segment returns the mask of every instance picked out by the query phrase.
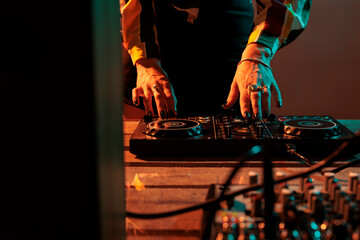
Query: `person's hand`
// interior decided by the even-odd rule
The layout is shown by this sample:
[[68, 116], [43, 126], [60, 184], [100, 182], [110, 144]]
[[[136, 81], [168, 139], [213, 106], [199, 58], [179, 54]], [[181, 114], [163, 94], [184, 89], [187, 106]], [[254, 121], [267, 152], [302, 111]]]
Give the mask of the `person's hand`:
[[270, 49], [263, 45], [259, 44], [249, 44], [242, 55], [242, 60], [238, 66], [231, 86], [230, 92], [227, 99], [227, 103], [223, 107], [226, 109], [231, 108], [236, 102], [240, 96], [240, 103], [241, 113], [243, 117], [248, 118], [252, 117], [257, 120], [268, 117], [271, 109], [271, 100], [272, 94], [276, 96], [278, 108], [282, 106], [282, 100], [280, 91], [274, 78], [270, 67], [271, 53]]
[[154, 114], [152, 103], [152, 97], [154, 97], [156, 103], [157, 111], [161, 117], [172, 117], [176, 115], [176, 98], [172, 87], [168, 79], [166, 72], [161, 68], [160, 61], [154, 58], [144, 58], [136, 61], [137, 75], [137, 82], [136, 87], [132, 91], [132, 99], [134, 104], [137, 105], [139, 104], [139, 97], [143, 97], [143, 101], [145, 108], [146, 115], [147, 114], [155, 115]]

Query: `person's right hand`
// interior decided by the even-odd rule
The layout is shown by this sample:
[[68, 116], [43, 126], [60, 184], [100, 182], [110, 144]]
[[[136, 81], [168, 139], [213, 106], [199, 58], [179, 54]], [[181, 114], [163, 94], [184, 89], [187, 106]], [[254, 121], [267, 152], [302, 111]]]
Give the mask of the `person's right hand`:
[[166, 72], [162, 68], [159, 60], [155, 58], [143, 58], [136, 61], [137, 75], [137, 82], [136, 87], [132, 91], [132, 99], [134, 104], [137, 105], [139, 104], [139, 97], [143, 97], [143, 102], [145, 109], [146, 114], [154, 115], [152, 103], [152, 97], [154, 97], [156, 104], [157, 110], [161, 118], [162, 117], [172, 117], [176, 115], [176, 103], [177, 101], [172, 87], [168, 79]]

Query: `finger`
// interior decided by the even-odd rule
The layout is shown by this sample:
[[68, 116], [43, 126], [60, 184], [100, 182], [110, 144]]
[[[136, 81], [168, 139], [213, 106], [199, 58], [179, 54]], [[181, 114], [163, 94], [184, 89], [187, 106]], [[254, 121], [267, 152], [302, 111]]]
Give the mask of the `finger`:
[[265, 88], [262, 93], [261, 99], [262, 115], [264, 118], [268, 118], [271, 110], [271, 93], [269, 88]]
[[238, 87], [238, 86], [235, 80], [234, 80], [231, 86], [229, 94], [226, 102], [223, 106], [224, 109], [228, 109], [232, 107], [236, 102], [239, 97], [240, 93]]
[[152, 104], [152, 92], [150, 88], [146, 88], [142, 91], [144, 91], [144, 94], [143, 103], [145, 107], [145, 111], [147, 115], [154, 115]]
[[163, 91], [168, 117], [174, 117], [176, 114], [176, 98], [173, 91], [170, 83], [168, 82], [167, 81], [164, 85]]
[[278, 107], [282, 107], [283, 103], [280, 90], [275, 80], [273, 84], [271, 87], [271, 91], [274, 96], [275, 94], [275, 97], [277, 101], [277, 105]]
[[251, 101], [251, 105], [253, 110], [255, 120], [259, 121], [260, 120], [262, 119], [261, 104], [261, 91], [257, 91], [259, 92], [251, 92], [250, 97]]
[[167, 112], [165, 103], [165, 99], [164, 94], [161, 88], [161, 87], [158, 86], [156, 89], [153, 89], [153, 93], [155, 101], [157, 108], [158, 114], [159, 114], [161, 118], [163, 118], [167, 117]]
[[244, 91], [244, 92], [240, 94], [240, 103], [241, 113], [244, 118], [250, 118], [251, 116], [251, 108], [250, 97], [248, 91]]
[[142, 96], [143, 96], [143, 92], [141, 88], [133, 88], [132, 93], [132, 100], [135, 106], [138, 106], [140, 102], [139, 101], [139, 97]]

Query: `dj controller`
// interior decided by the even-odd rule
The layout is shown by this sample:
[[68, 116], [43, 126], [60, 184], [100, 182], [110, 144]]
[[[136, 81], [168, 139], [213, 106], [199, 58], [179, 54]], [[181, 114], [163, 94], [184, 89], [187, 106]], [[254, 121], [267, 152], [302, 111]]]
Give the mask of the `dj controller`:
[[268, 119], [257, 121], [229, 115], [205, 116], [163, 119], [146, 115], [140, 122], [130, 139], [130, 152], [137, 155], [152, 156], [158, 155], [181, 156], [212, 156], [217, 155], [236, 156], [256, 145], [263, 145], [272, 155], [280, 155], [287, 154], [290, 147], [300, 153], [309, 156], [324, 156], [330, 153], [340, 145], [341, 143], [354, 137], [354, 133], [330, 116], [276, 116], [272, 114]]

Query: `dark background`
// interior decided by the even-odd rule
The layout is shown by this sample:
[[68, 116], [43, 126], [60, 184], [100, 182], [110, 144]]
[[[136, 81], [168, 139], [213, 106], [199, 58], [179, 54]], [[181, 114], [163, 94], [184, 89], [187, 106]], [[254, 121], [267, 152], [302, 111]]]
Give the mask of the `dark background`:
[[313, 3], [308, 26], [295, 42], [278, 52], [272, 62], [275, 77], [282, 92], [284, 102], [283, 109], [275, 111], [280, 114], [295, 115], [307, 114], [316, 115], [331, 115], [338, 119], [360, 119], [360, 100], [359, 96], [360, 82], [360, 77], [359, 73], [360, 65], [360, 33], [357, 29], [358, 17], [358, 9], [360, 9], [360, 2], [355, 0], [346, 1], [326, 0], [315, 0]]
[[0, 55], [1, 59], [0, 72], [1, 149], [0, 172], [0, 192], [1, 198], [0, 239], [95, 239], [100, 238], [97, 184], [94, 117], [94, 79], [92, 73], [92, 46], [91, 1], [41, 1], [2, 1], [0, 8]]

